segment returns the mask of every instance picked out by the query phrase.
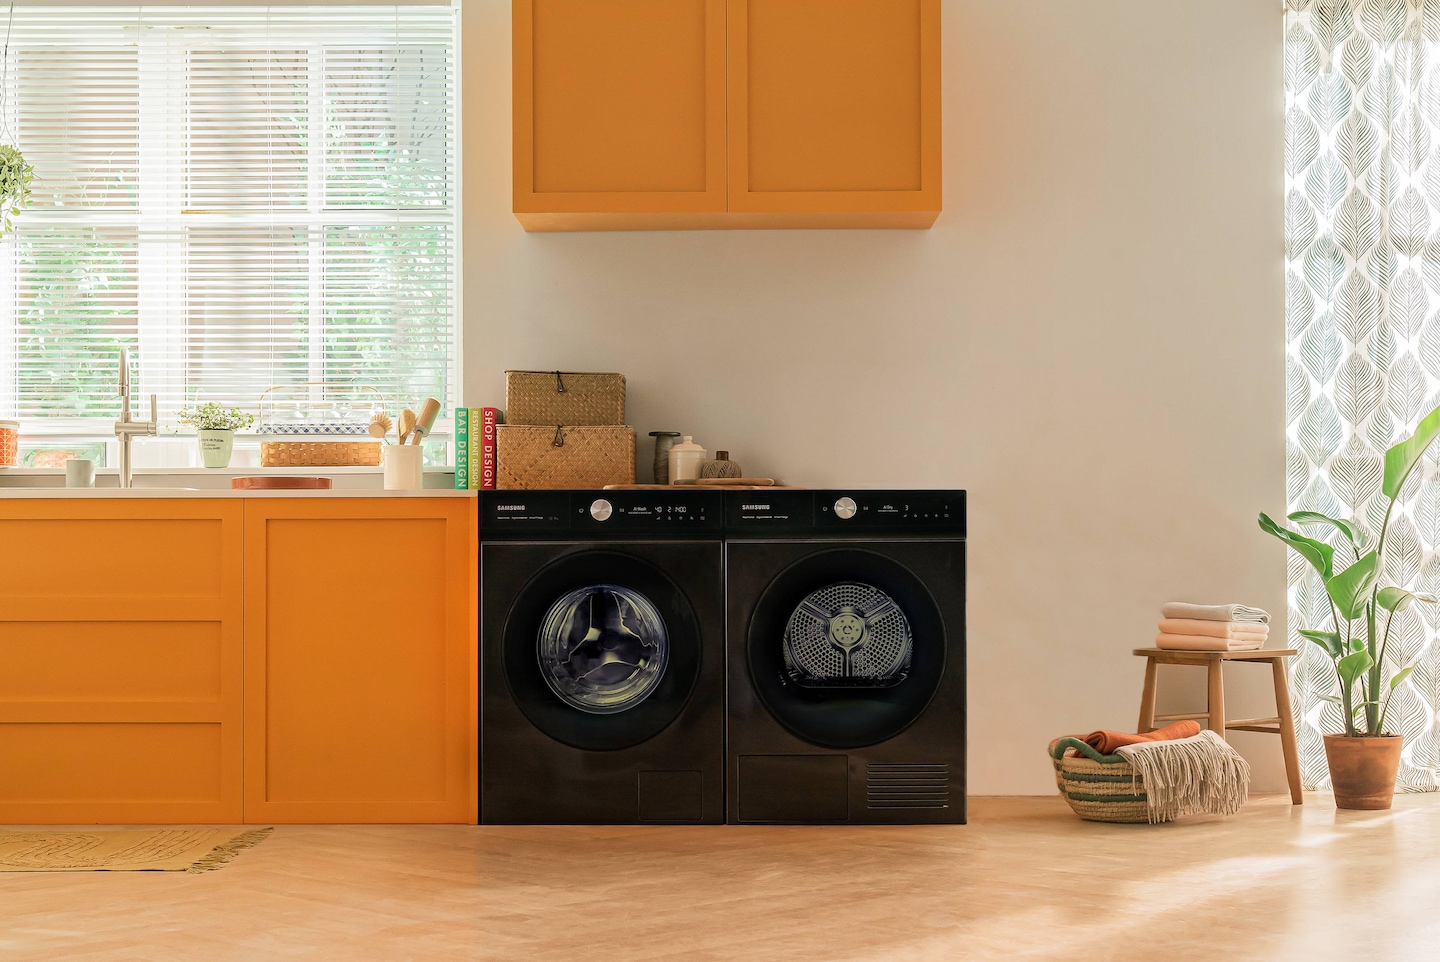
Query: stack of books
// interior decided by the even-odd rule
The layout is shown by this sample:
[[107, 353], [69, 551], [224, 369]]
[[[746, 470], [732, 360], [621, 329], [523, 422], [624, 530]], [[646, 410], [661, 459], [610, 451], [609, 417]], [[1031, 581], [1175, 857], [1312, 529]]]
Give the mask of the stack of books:
[[455, 410], [455, 488], [459, 490], [474, 489], [492, 490], [496, 488], [497, 462], [496, 429], [501, 420], [501, 412], [495, 407], [462, 408]]

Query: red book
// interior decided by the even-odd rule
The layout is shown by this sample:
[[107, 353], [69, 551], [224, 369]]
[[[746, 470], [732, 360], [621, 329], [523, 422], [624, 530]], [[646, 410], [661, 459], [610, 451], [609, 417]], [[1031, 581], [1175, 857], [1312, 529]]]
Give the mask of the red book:
[[481, 413], [481, 457], [479, 487], [486, 490], [496, 489], [497, 471], [497, 451], [496, 426], [499, 420], [499, 410], [493, 407], [484, 407]]

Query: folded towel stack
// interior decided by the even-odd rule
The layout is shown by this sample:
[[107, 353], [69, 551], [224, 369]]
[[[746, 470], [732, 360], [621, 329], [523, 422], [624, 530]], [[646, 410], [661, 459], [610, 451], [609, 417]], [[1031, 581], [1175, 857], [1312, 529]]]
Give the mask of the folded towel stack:
[[1238, 605], [1200, 605], [1172, 602], [1163, 606], [1156, 646], [1162, 649], [1206, 651], [1244, 651], [1262, 649], [1268, 638], [1269, 614], [1261, 609]]

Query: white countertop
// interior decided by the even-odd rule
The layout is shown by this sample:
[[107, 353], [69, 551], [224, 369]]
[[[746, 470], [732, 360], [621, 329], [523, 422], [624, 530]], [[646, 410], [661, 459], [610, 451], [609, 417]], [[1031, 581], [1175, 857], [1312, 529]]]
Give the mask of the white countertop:
[[[0, 468], [0, 498], [30, 499], [261, 498], [387, 498], [476, 497], [474, 490], [454, 490], [452, 469], [426, 469], [426, 483], [436, 486], [415, 490], [393, 491], [383, 489], [382, 470], [375, 467], [328, 467], [260, 468], [251, 466], [220, 469], [174, 467], [160, 468], [138, 468], [133, 472], [134, 486], [126, 490], [118, 487], [117, 469], [99, 469], [96, 488], [64, 488], [64, 470], [52, 468]], [[230, 487], [232, 477], [281, 476], [330, 477], [335, 486], [327, 490], [235, 490]]]

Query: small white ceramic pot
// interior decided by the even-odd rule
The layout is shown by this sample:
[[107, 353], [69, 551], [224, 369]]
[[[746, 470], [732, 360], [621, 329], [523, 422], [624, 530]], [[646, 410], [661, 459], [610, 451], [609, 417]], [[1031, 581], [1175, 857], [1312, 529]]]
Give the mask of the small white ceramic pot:
[[233, 452], [234, 430], [207, 430], [203, 429], [198, 431], [199, 443], [203, 465], [207, 468], [228, 468]]

